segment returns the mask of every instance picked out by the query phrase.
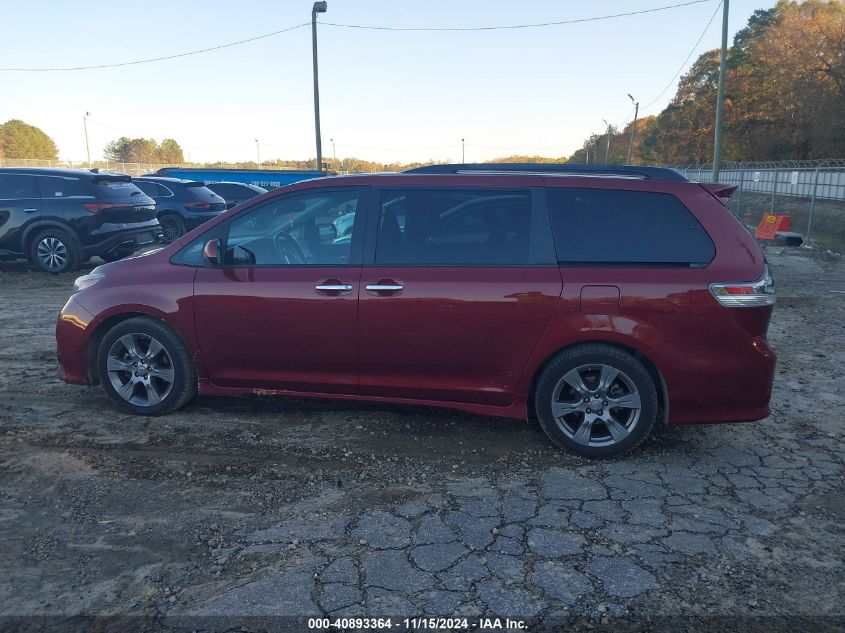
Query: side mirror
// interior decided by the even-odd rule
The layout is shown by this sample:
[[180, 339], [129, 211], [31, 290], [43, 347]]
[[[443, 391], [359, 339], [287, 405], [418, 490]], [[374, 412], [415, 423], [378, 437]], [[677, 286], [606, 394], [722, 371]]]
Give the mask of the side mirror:
[[214, 239], [209, 241], [204, 245], [203, 252], [204, 259], [212, 265], [215, 266], [221, 264], [221, 243], [219, 239]]

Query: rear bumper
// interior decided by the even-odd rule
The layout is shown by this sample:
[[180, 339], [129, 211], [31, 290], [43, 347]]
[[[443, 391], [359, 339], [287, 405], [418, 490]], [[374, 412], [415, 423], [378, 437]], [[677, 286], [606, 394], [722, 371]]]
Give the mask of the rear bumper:
[[73, 384], [90, 384], [86, 366], [86, 353], [91, 325], [94, 317], [86, 310], [71, 296], [66, 303], [61, 312], [56, 325], [57, 354], [59, 366], [58, 374], [61, 379]]
[[84, 253], [88, 256], [98, 255], [118, 251], [133, 252], [139, 248], [161, 241], [162, 231], [157, 219], [153, 221], [129, 228], [110, 232], [101, 237], [97, 242], [83, 246]]
[[220, 211], [217, 211], [204, 213], [184, 212], [181, 216], [185, 224], [186, 230], [190, 231], [206, 222], [219, 216], [220, 214], [225, 213], [225, 209]]
[[765, 339], [757, 337], [741, 340], [707, 339], [687, 342], [682, 363], [673, 368], [663, 370], [670, 398], [669, 424], [721, 423], [726, 422], [744, 422], [765, 419], [770, 413], [770, 402], [776, 364], [776, 355]]

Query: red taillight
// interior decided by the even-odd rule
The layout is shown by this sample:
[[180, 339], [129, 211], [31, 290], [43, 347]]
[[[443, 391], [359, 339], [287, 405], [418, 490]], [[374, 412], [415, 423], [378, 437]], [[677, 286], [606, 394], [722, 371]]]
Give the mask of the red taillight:
[[84, 206], [86, 210], [93, 213], [97, 213], [103, 210], [122, 206], [126, 206], [125, 205], [110, 203], [85, 203]]
[[727, 307], [757, 307], [774, 305], [776, 298], [774, 280], [766, 265], [762, 278], [754, 282], [744, 283], [710, 284], [710, 291], [720, 304]]
[[189, 209], [202, 209], [209, 210], [213, 208], [212, 203], [208, 202], [197, 201], [193, 202], [189, 202], [185, 204], [185, 207]]

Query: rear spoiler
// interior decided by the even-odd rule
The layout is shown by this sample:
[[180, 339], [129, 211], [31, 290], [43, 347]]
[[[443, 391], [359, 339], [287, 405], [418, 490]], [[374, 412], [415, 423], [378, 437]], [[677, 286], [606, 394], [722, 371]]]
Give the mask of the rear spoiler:
[[712, 195], [724, 205], [727, 206], [727, 204], [738, 187], [735, 185], [731, 185], [716, 183], [700, 183], [698, 184]]

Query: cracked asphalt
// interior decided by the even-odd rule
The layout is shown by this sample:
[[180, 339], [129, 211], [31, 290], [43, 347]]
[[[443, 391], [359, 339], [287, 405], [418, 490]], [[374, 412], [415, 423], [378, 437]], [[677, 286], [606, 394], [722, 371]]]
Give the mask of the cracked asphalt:
[[152, 630], [269, 630], [281, 625], [305, 628], [306, 618], [438, 616], [518, 618], [536, 630], [546, 627], [593, 628], [664, 624], [672, 618], [723, 618], [731, 622], [786, 624], [807, 630], [845, 629], [845, 448], [842, 410], [845, 403], [845, 292], [845, 263], [839, 257], [768, 248], [780, 293], [769, 337], [779, 356], [771, 417], [760, 423], [664, 428], [633, 455], [609, 462], [589, 462], [555, 450], [536, 425], [433, 410], [260, 398], [232, 400], [201, 398], [173, 416], [151, 419], [126, 416], [113, 409], [98, 389], [65, 385], [55, 377], [53, 327], [56, 313], [69, 293], [72, 276], [47, 277], [13, 264], [0, 264], [0, 362], [0, 614], [10, 626], [8, 616], [137, 615]]

